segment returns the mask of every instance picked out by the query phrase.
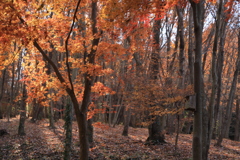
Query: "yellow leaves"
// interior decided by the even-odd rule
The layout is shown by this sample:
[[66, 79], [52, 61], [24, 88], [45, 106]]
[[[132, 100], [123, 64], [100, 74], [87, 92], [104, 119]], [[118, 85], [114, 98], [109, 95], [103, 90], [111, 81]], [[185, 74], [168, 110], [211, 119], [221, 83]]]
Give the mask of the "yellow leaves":
[[208, 2], [215, 4], [216, 4], [216, 0], [208, 0]]
[[92, 87], [92, 92], [98, 93], [99, 95], [114, 94], [114, 93], [110, 88], [105, 86], [104, 84], [100, 82], [96, 82]]

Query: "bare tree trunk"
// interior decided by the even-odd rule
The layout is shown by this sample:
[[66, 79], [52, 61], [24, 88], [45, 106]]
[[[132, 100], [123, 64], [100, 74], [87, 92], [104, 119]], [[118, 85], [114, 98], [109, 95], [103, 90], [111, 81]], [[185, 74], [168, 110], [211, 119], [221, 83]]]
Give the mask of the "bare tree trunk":
[[[2, 101], [4, 94], [4, 86], [5, 80], [6, 70], [5, 68], [2, 72], [1, 84], [0, 95], [0, 103]], [[1, 108], [3, 106], [0, 106], [0, 118], [1, 120], [3, 117], [3, 108]]]
[[10, 100], [10, 105], [8, 107], [8, 113], [7, 118], [9, 123], [10, 119], [10, 118], [12, 114], [12, 107], [14, 103], [13, 104], [14, 94], [14, 89], [13, 91], [14, 86], [14, 82], [15, 76], [14, 77], [15, 65], [13, 61], [12, 66], [12, 80], [11, 85]]
[[126, 106], [124, 112], [124, 128], [122, 134], [124, 136], [128, 136], [128, 132], [129, 124], [131, 116], [131, 108]]
[[[222, 125], [220, 134], [216, 145], [221, 146], [222, 141], [225, 135], [228, 133], [229, 129], [228, 124], [231, 119], [232, 112], [232, 108], [235, 92], [236, 91], [237, 77], [239, 73], [238, 73], [240, 69], [240, 50], [238, 50], [238, 55], [236, 63], [236, 68], [235, 70], [233, 79], [230, 92], [229, 95], [228, 102], [226, 108], [226, 114], [224, 115]], [[238, 46], [239, 44], [238, 48], [240, 45], [240, 35], [239, 33], [238, 40]]]
[[178, 88], [182, 88], [183, 86], [183, 84], [184, 80], [183, 82], [184, 66], [184, 59], [185, 61], [184, 54], [184, 50], [185, 46], [184, 41], [184, 35], [183, 18], [183, 9], [181, 9], [177, 6], [176, 8], [178, 16], [178, 29], [180, 42], [179, 47], [179, 74], [180, 80], [179, 78]]
[[211, 70], [212, 78], [212, 89], [211, 93], [210, 102], [208, 109], [208, 116], [207, 125], [208, 131], [206, 139], [206, 147], [204, 151], [203, 152], [203, 159], [207, 160], [208, 158], [209, 149], [211, 140], [212, 139], [212, 135], [214, 119], [214, 112], [215, 100], [217, 85], [217, 76], [216, 63], [217, 55], [216, 57], [217, 51], [219, 38], [220, 26], [222, 10], [222, 0], [221, 0], [219, 4], [219, 7], [217, 13], [217, 18], [215, 26], [216, 28], [214, 41], [212, 55], [212, 66]]
[[193, 13], [192, 8], [190, 8], [189, 13], [189, 35], [188, 40], [189, 38], [188, 53], [188, 64], [189, 72], [190, 84], [193, 84], [194, 82], [194, 64], [193, 49], [194, 44], [193, 41], [193, 30], [192, 32], [193, 28]]
[[119, 101], [122, 101], [118, 103], [119, 107], [117, 108], [117, 112], [114, 117], [113, 120], [113, 126], [114, 128], [117, 123], [119, 118], [120, 113], [124, 107], [123, 108], [122, 102], [123, 104], [123, 96], [122, 94], [120, 99], [119, 97]]
[[[184, 54], [185, 45], [184, 42], [184, 35], [183, 18], [183, 12], [185, 11], [178, 6], [176, 6], [177, 13], [178, 17], [178, 32], [180, 41], [179, 48], [179, 77], [178, 88], [181, 89], [184, 87], [184, 81], [183, 77], [184, 71], [184, 59], [185, 61]], [[175, 152], [177, 149], [178, 139], [179, 135], [180, 125], [180, 113], [178, 113], [177, 118], [177, 132], [175, 142]], [[178, 108], [177, 105], [176, 108]], [[180, 101], [179, 104], [181, 103]]]
[[49, 108], [49, 127], [53, 129], [55, 128], [54, 121], [54, 113], [53, 108], [54, 102], [51, 100]]
[[20, 108], [20, 118], [18, 130], [18, 135], [23, 135], [27, 134], [25, 132], [25, 128], [24, 130], [25, 126], [26, 112], [26, 103], [25, 101], [27, 98], [26, 84], [24, 83], [23, 82], [22, 91], [22, 100]]
[[239, 125], [240, 127], [240, 115], [239, 100], [237, 96], [236, 105], [236, 117], [235, 132], [234, 139], [235, 141], [239, 141], [240, 139], [240, 135], [239, 137], [240, 134], [240, 130], [239, 132], [240, 128]]
[[203, 87], [202, 66], [202, 32], [203, 28], [204, 10], [204, 1], [201, 1], [197, 3], [191, 0], [190, 0], [191, 6], [193, 10], [194, 29], [195, 39], [195, 53], [194, 74], [194, 89], [196, 96], [196, 110], [194, 113], [194, 119], [193, 138], [193, 142], [192, 146], [193, 150], [193, 160], [202, 160], [202, 147], [203, 149], [202, 140], [202, 128], [203, 106]]
[[72, 112], [71, 114], [72, 110], [71, 102], [69, 98], [67, 98], [67, 101], [65, 111], [65, 119], [64, 117], [65, 123], [64, 127], [65, 129], [65, 139], [64, 156], [64, 160], [69, 160], [71, 158], [72, 144]]
[[224, 55], [224, 44], [225, 38], [224, 34], [222, 36], [222, 33], [226, 33], [225, 32], [226, 22], [222, 22], [225, 24], [222, 24], [221, 28], [221, 35], [219, 47], [217, 63], [217, 69], [218, 67], [217, 74], [217, 94], [216, 103], [214, 107], [214, 124], [213, 133], [212, 137], [215, 139], [218, 136], [219, 128], [216, 127], [222, 124], [219, 118], [220, 114], [221, 113], [219, 113], [221, 109], [219, 108], [221, 107], [220, 104], [222, 92], [222, 73], [223, 69]]

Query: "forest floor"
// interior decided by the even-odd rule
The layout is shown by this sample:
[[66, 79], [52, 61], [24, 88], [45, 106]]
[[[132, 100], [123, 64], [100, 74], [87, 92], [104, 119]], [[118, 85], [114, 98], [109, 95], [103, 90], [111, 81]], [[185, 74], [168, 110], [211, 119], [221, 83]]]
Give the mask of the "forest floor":
[[[176, 135], [166, 135], [167, 144], [157, 145], [145, 145], [145, 141], [147, 137], [148, 133], [147, 129], [139, 128], [129, 128], [129, 136], [127, 137], [121, 135], [123, 126], [119, 125], [114, 128], [112, 128], [100, 123], [94, 123], [94, 147], [90, 149], [90, 153], [91, 159], [102, 160], [108, 159], [117, 160], [140, 160], [144, 159], [167, 160], [191, 160], [191, 153], [192, 135], [188, 134], [179, 134], [178, 149], [174, 150], [175, 139]], [[60, 120], [55, 123], [57, 129], [50, 129], [48, 126], [48, 120], [42, 120], [32, 124], [28, 118], [26, 121], [25, 126], [26, 136], [18, 136], [17, 133], [19, 120], [17, 118], [13, 118], [9, 123], [6, 119], [0, 120], [0, 129], [6, 129], [11, 135], [0, 136], [0, 160], [59, 160], [63, 159], [64, 141], [64, 121]], [[224, 139], [222, 147], [218, 147], [214, 146], [215, 141], [213, 139], [210, 148], [210, 159], [227, 160], [240, 160], [240, 142]], [[78, 159], [79, 147], [79, 142], [77, 137], [78, 133], [76, 122], [73, 123], [73, 150], [71, 159], [73, 160]]]

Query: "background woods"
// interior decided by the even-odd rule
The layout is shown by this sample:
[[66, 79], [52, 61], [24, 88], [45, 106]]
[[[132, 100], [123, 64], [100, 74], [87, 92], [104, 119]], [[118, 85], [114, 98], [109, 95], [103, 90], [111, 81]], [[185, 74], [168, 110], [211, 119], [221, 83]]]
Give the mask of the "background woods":
[[[92, 156], [92, 152], [100, 143], [95, 134], [99, 134], [99, 130], [94, 132], [95, 128], [112, 128], [124, 125], [119, 133], [130, 138], [129, 127], [148, 129], [145, 145], [154, 145], [169, 143], [165, 136], [174, 136], [173, 147], [176, 155], [179, 149], [178, 145], [182, 140], [180, 134], [192, 134], [192, 159], [197, 160], [207, 160], [211, 151], [211, 143], [221, 147], [224, 138], [240, 141], [239, 81], [240, 55], [239, 2], [234, 0], [211, 0], [207, 1], [183, 0], [171, 0], [167, 1], [157, 0], [121, 0], [79, 0], [63, 1], [53, 0], [21, 0], [15, 1], [1, 0], [0, 5], [0, 51], [0, 119], [4, 119], [11, 124], [15, 122], [10, 119], [16, 116], [20, 118], [18, 126], [18, 134], [25, 137], [28, 132], [25, 125], [36, 125], [43, 120], [48, 119], [50, 128], [56, 132], [59, 124], [58, 120], [64, 120], [63, 142], [64, 146], [64, 159], [70, 159], [75, 149], [72, 139], [76, 138], [75, 132], [77, 132], [79, 159], [85, 160]], [[8, 133], [8, 128], [2, 127], [0, 131], [0, 137]], [[32, 124], [28, 123], [28, 118]]]

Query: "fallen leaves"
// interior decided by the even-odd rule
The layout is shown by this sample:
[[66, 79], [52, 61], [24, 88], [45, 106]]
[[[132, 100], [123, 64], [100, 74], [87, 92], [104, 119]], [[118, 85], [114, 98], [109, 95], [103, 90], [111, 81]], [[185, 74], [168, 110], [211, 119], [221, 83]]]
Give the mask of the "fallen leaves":
[[[175, 159], [178, 160], [191, 159], [192, 155], [192, 135], [184, 134], [179, 135], [178, 149], [174, 151], [175, 135], [166, 135], [166, 139], [167, 143], [162, 145], [143, 145], [148, 135], [148, 130], [145, 128], [129, 128], [129, 136], [127, 137], [121, 135], [124, 126], [119, 125], [114, 128], [109, 127], [107, 124], [96, 122], [98, 123], [94, 123], [94, 141], [93, 148], [90, 149], [90, 156], [92, 159], [103, 160], [121, 159], [125, 160], [130, 159], [154, 159], [171, 160]], [[6, 160], [11, 159], [53, 159], [63, 159], [64, 143], [64, 121], [60, 120], [55, 123], [56, 129], [50, 129], [48, 126], [48, 120], [39, 121], [35, 124], [27, 120], [25, 129], [26, 131], [26, 136], [17, 136], [18, 118], [13, 118], [9, 124], [6, 120], [0, 120], [0, 129], [6, 129], [11, 135], [6, 135], [0, 138], [0, 159]], [[210, 147], [210, 159], [227, 160], [235, 160], [239, 159], [240, 151], [240, 142], [224, 139], [222, 147], [214, 147], [215, 140], [212, 140], [212, 144]], [[76, 123], [74, 121], [73, 126], [73, 150], [71, 159], [74, 160], [79, 158], [79, 149], [78, 132]]]

